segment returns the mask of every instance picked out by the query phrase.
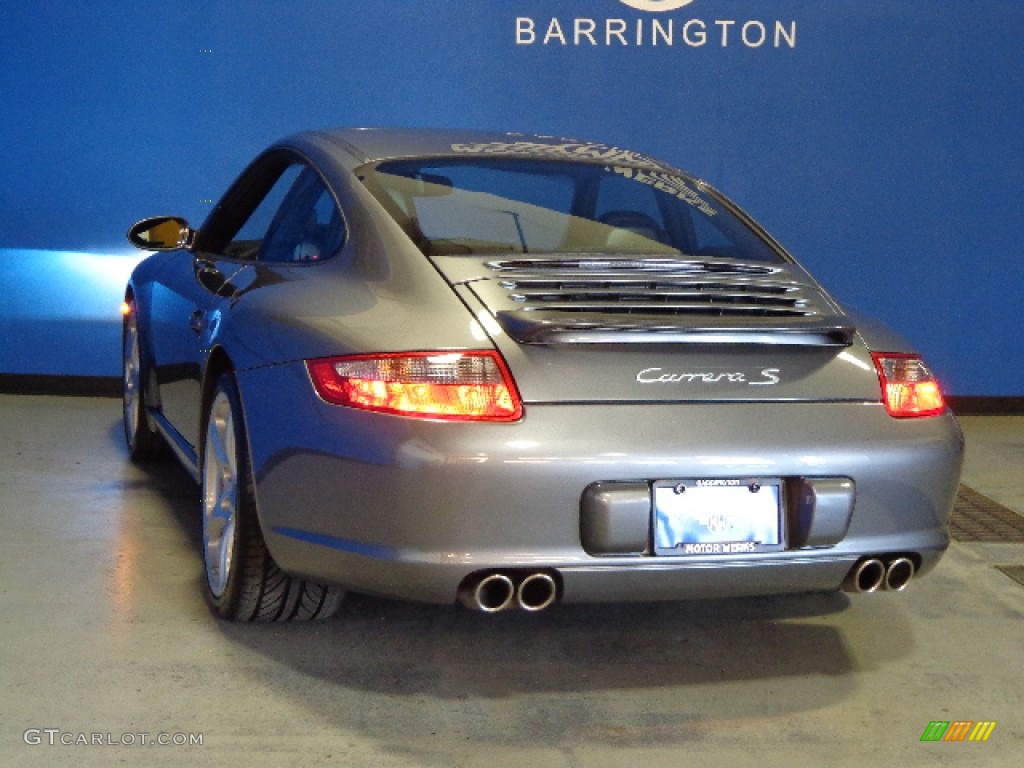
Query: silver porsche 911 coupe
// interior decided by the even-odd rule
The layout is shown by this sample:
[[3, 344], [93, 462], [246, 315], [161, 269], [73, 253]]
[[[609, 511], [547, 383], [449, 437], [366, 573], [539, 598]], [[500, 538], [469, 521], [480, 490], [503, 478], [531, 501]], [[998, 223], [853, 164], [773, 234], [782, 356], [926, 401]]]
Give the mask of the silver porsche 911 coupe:
[[200, 484], [207, 598], [217, 616], [239, 620], [307, 619], [332, 615], [346, 590], [435, 603], [461, 602], [480, 611], [539, 610], [560, 602], [643, 601], [833, 590], [899, 589], [934, 566], [948, 546], [947, 523], [960, 474], [964, 439], [931, 371], [905, 341], [881, 324], [843, 308], [769, 235], [709, 185], [649, 156], [603, 144], [522, 134], [348, 129], [303, 133], [270, 147], [245, 170], [198, 230], [177, 216], [148, 218], [129, 229], [130, 242], [154, 253], [139, 264], [127, 286], [124, 307], [124, 419], [128, 450], [135, 461], [172, 451]]

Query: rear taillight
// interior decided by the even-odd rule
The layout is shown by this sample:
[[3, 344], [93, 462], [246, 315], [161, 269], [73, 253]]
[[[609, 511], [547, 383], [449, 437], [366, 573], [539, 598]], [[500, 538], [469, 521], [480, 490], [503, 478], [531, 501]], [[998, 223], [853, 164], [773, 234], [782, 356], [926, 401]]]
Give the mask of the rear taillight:
[[945, 412], [945, 402], [938, 383], [929, 369], [918, 356], [909, 354], [889, 353], [871, 353], [881, 382], [883, 400], [889, 414], [896, 418], [909, 418], [935, 416]]
[[513, 421], [522, 417], [522, 404], [510, 373], [499, 355], [493, 351], [469, 351], [465, 352], [424, 352], [351, 356], [310, 360], [307, 365], [314, 387], [321, 398], [329, 403], [396, 415], [435, 419], [469, 421]]

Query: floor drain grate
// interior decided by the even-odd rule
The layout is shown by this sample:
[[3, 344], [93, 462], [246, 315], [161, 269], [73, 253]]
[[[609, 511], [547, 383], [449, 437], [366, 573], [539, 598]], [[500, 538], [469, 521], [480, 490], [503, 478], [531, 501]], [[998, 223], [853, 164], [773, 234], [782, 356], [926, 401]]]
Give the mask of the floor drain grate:
[[1024, 516], [965, 485], [960, 485], [950, 523], [950, 532], [953, 539], [962, 542], [1024, 543]]

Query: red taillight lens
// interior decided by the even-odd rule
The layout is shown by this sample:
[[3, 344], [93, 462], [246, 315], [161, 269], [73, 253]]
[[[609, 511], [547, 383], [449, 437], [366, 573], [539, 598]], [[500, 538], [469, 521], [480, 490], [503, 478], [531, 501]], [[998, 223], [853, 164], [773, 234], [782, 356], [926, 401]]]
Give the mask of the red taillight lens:
[[329, 403], [397, 415], [448, 420], [514, 421], [522, 417], [522, 404], [510, 374], [499, 355], [492, 351], [471, 351], [467, 352], [425, 352], [352, 356], [306, 361], [316, 392]]
[[897, 418], [925, 417], [939, 415], [945, 411], [945, 402], [940, 388], [932, 373], [920, 358], [915, 355], [888, 353], [872, 353], [881, 383], [883, 400], [890, 415]]

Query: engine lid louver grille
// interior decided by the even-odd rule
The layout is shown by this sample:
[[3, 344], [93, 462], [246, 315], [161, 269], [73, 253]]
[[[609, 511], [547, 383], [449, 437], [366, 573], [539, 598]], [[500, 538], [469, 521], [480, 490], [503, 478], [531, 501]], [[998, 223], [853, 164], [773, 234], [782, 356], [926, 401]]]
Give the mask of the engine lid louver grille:
[[794, 286], [692, 281], [653, 281], [622, 279], [599, 281], [556, 281], [533, 279], [500, 282], [508, 292], [511, 299], [526, 309], [541, 309], [567, 312], [636, 313], [666, 315], [696, 314], [726, 316], [812, 316], [814, 311]]
[[[603, 343], [628, 341], [710, 343], [768, 343], [836, 346], [850, 344], [853, 331], [812, 282], [798, 276], [785, 265], [763, 265], [722, 260], [565, 258], [561, 259], [519, 259], [487, 262], [494, 279], [473, 284], [507, 333], [523, 343]], [[486, 282], [500, 289], [495, 291], [480, 284]]]

